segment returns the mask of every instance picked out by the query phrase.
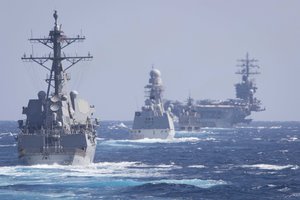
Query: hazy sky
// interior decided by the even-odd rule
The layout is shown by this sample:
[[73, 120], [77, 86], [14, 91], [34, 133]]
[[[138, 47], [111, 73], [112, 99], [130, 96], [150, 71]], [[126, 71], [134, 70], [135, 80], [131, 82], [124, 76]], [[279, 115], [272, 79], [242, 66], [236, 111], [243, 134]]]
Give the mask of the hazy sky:
[[144, 85], [148, 82], [149, 74], [152, 64], [161, 71], [165, 90], [164, 98], [171, 99], [185, 100], [190, 92], [194, 99], [226, 99], [235, 97], [234, 84], [241, 79], [236, 73], [236, 60], [245, 56], [246, 52], [259, 60], [261, 75], [256, 77], [258, 89], [257, 96], [268, 110], [251, 115], [256, 120], [300, 120], [300, 0], [294, 0], [103, 0], [28, 0], [24, 1], [14, 0], [1, 0], [0, 5], [1, 38], [0, 59], [0, 85], [1, 97], [0, 120], [15, 120], [26, 117], [21, 114], [22, 106], [26, 106], [29, 98], [36, 98], [38, 91], [47, 89], [44, 80], [48, 72], [34, 63], [25, 63], [20, 60], [25, 51], [28, 55], [33, 51], [35, 55], [45, 55], [49, 53], [48, 49], [37, 44], [32, 47], [28, 40], [32, 33], [34, 37], [47, 36], [53, 27], [53, 10], [58, 9], [59, 21], [66, 35], [73, 36], [82, 33], [87, 37], [86, 41], [71, 46], [64, 51], [68, 54], [86, 55], [89, 50], [94, 57], [92, 62], [82, 62], [69, 71], [72, 77], [69, 89], [76, 89], [81, 96], [97, 107], [96, 115], [101, 119], [132, 120], [135, 110], [144, 104]]

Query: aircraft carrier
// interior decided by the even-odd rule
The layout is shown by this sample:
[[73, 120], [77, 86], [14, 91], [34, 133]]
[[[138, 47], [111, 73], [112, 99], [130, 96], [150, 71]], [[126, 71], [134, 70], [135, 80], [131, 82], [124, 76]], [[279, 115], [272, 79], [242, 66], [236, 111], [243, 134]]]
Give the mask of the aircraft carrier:
[[88, 164], [93, 162], [96, 146], [96, 130], [97, 120], [92, 118], [94, 107], [84, 100], [80, 98], [78, 92], [74, 91], [68, 91], [67, 87], [67, 83], [70, 79], [69, 74], [65, 72], [81, 60], [88, 60], [92, 59], [92, 55], [82, 56], [67, 56], [61, 50], [77, 41], [82, 41], [86, 38], [81, 36], [71, 37], [65, 36], [61, 28], [57, 23], [58, 16], [56, 10], [53, 15], [55, 20], [54, 27], [50, 32], [48, 37], [40, 38], [34, 38], [28, 39], [34, 43], [39, 43], [51, 49], [52, 52], [46, 56], [24, 55], [21, 60], [30, 61], [37, 63], [48, 71], [50, 75], [46, 79], [47, 86], [46, 91], [39, 91], [37, 99], [30, 99], [27, 107], [23, 107], [23, 112], [26, 116], [26, 120], [18, 120], [20, 131], [18, 135], [17, 141], [19, 160], [21, 164], [31, 165], [40, 164], [82, 165]]
[[150, 72], [149, 84], [145, 86], [146, 91], [146, 95], [145, 106], [143, 106], [141, 111], [135, 112], [132, 130], [131, 131], [131, 139], [140, 139], [147, 138], [154, 139], [152, 138], [161, 139], [172, 139], [175, 134], [174, 124], [173, 119], [169, 111], [170, 110], [164, 110], [162, 99], [163, 87], [161, 79], [161, 75], [160, 71], [156, 69], [152, 69]]
[[256, 64], [258, 60], [254, 59], [250, 59], [247, 52], [245, 59], [238, 60], [240, 70], [236, 73], [242, 76], [242, 79], [240, 83], [235, 84], [236, 94], [236, 99], [228, 99], [223, 101], [217, 100], [199, 100], [195, 102], [191, 97], [188, 98], [187, 103], [176, 101], [166, 100], [164, 106], [166, 108], [171, 108], [173, 113], [178, 119], [179, 130], [184, 131], [199, 131], [201, 127], [208, 127], [229, 128], [239, 124], [248, 124], [253, 120], [247, 117], [251, 115], [251, 112], [257, 112], [266, 110], [261, 105], [261, 101], [254, 97], [257, 90], [254, 80], [252, 76], [260, 73], [256, 70], [260, 67]]

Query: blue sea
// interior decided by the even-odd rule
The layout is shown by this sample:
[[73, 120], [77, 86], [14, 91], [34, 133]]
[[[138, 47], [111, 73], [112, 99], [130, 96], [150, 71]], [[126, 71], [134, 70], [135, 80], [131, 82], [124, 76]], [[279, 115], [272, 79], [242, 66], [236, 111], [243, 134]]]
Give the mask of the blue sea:
[[18, 164], [16, 142], [14, 138], [18, 132], [16, 122], [0, 122], [0, 199], [23, 199], [27, 200], [38, 199], [129, 199], [181, 199], [218, 200], [222, 199], [261, 200], [267, 199], [292, 200], [300, 199], [300, 122], [255, 122], [249, 126], [229, 129], [204, 129], [199, 133], [191, 133], [177, 132], [174, 140], [149, 139], [133, 140], [128, 140], [128, 132], [132, 122], [104, 121], [99, 129], [97, 150], [94, 164], [86, 166], [70, 166], [48, 165], [22, 166]]

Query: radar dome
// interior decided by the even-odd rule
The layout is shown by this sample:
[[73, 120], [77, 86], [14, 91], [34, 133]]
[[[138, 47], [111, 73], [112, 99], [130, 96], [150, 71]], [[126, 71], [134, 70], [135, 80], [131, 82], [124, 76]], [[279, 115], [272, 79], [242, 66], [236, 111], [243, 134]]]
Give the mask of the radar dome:
[[150, 72], [150, 76], [153, 77], [160, 77], [161, 76], [161, 72], [157, 69], [152, 69]]

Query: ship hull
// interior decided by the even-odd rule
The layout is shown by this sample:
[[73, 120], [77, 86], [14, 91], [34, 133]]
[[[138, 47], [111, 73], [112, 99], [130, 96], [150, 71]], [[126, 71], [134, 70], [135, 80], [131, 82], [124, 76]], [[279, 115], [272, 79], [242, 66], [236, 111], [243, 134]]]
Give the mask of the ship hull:
[[199, 122], [200, 127], [230, 128], [237, 124], [241, 123], [245, 123], [246, 121], [245, 119], [248, 114], [245, 108], [247, 107], [237, 106], [215, 106], [207, 107], [203, 106], [198, 108], [198, 112], [200, 113], [200, 117]]
[[131, 133], [131, 138], [134, 139], [141, 139], [145, 138], [154, 139], [170, 139], [174, 138], [175, 132], [174, 123], [169, 113], [165, 112], [162, 116], [154, 116], [153, 110], [152, 112], [147, 112], [143, 111], [145, 112], [136, 112]]
[[140, 130], [133, 129], [131, 132], [131, 138], [134, 139], [142, 139], [146, 138], [151, 139], [170, 139], [174, 138], [175, 134], [175, 133], [174, 129], [170, 130], [171, 129], [138, 129]]
[[180, 131], [195, 132], [196, 132], [200, 131], [200, 127], [198, 126], [187, 126], [181, 125], [179, 128]]
[[65, 165], [87, 165], [93, 162], [95, 154], [96, 147], [96, 143], [92, 140], [85, 134], [76, 134], [72, 135], [60, 135], [59, 141], [61, 145], [55, 147], [50, 145], [45, 145], [45, 141], [50, 140], [44, 135], [19, 135], [18, 140], [19, 162], [24, 165], [35, 165], [46, 164], [50, 165], [54, 164]]
[[200, 115], [193, 120], [194, 124], [190, 124], [189, 120], [187, 120], [183, 117], [179, 116], [179, 130], [182, 131], [190, 131], [194, 132], [201, 131], [201, 128], [205, 127], [214, 128], [231, 128], [236, 125], [238, 124], [249, 123], [250, 121], [249, 119], [245, 119], [249, 114], [245, 108], [246, 107], [238, 106], [199, 106], [195, 108], [197, 109], [196, 110], [199, 114]]

